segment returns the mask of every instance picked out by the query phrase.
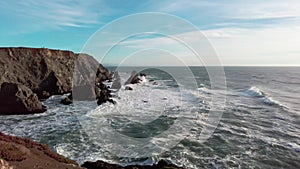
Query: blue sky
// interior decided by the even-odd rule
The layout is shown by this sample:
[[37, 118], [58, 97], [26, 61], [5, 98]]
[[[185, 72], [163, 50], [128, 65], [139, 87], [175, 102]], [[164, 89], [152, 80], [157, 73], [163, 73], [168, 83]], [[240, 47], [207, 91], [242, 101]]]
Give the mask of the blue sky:
[[[75, 52], [80, 52], [88, 39], [99, 29], [118, 18], [127, 15], [145, 12], [161, 12], [174, 15], [185, 19], [198, 27], [211, 43], [218, 54], [222, 65], [300, 65], [300, 1], [296, 0], [289, 0], [285, 1], [279, 0], [253, 0], [249, 1], [229, 0], [218, 1], [216, 0], [207, 0], [203, 1], [199, 0], [127, 0], [91, 0], [85, 1], [81, 0], [68, 0], [62, 1], [54, 0], [50, 1], [38, 0], [23, 0], [25, 1], [14, 0], [8, 1], [0, 0], [0, 46], [17, 46], [42, 47], [71, 50]], [[150, 43], [155, 46], [168, 45], [166, 48], [171, 50], [175, 48], [172, 43], [162, 37], [151, 36], [129, 40], [126, 44], [142, 48], [151, 46], [142, 43]], [[124, 47], [121, 49], [116, 48], [113, 54], [118, 55], [131, 52]], [[195, 61], [191, 60], [186, 64], [197, 65]], [[186, 32], [179, 32], [182, 34], [186, 33], [193, 38], [193, 34]], [[107, 62], [114, 65], [114, 60], [112, 59]], [[185, 52], [181, 58], [187, 57]]]

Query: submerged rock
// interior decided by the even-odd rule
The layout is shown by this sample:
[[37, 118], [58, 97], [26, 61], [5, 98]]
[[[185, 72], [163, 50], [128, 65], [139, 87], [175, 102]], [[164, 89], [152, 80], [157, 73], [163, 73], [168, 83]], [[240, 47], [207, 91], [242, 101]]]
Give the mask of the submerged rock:
[[125, 90], [133, 90], [133, 88], [129, 86], [127, 86], [126, 85]]
[[60, 101], [60, 103], [65, 105], [69, 105], [73, 103], [73, 101], [72, 92], [71, 94], [67, 96], [63, 99]]

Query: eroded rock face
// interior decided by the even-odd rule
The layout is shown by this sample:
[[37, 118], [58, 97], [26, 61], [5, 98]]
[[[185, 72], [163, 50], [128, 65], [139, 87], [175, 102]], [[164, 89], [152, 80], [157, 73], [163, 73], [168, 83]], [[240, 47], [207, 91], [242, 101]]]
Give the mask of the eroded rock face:
[[40, 113], [45, 111], [46, 109], [45, 108], [39, 100], [36, 94], [32, 92], [29, 88], [23, 85], [5, 82], [1, 84], [0, 95], [0, 108], [1, 114], [19, 114], [36, 113]]
[[[8, 82], [22, 84], [33, 90], [38, 96], [42, 98], [44, 97], [42, 93], [50, 93], [50, 95], [67, 93], [72, 91], [72, 85], [78, 85], [82, 82], [86, 83], [87, 81], [94, 84], [96, 76], [99, 81], [107, 80], [111, 78], [111, 73], [91, 56], [86, 54], [77, 54], [70, 51], [54, 50], [43, 48], [0, 48], [0, 73], [3, 75], [0, 79], [0, 83], [4, 82]], [[73, 84], [73, 77], [75, 74], [82, 77], [74, 80], [75, 84]], [[77, 72], [74, 74], [75, 62]]]
[[[88, 85], [92, 86], [92, 90], [89, 89], [85, 91], [87, 98], [81, 97], [77, 99], [86, 100], [96, 99], [95, 89], [95, 83], [105, 80], [110, 79], [112, 75], [109, 71], [100, 64], [92, 57], [86, 54], [77, 54], [70, 51], [56, 50], [52, 50], [44, 48], [0, 48], [0, 85], [5, 82], [12, 83], [23, 86], [18, 88], [25, 88], [25, 93], [29, 94], [28, 88], [31, 92], [36, 94], [39, 100], [48, 98], [52, 95], [59, 95], [72, 92], [73, 87], [77, 87], [76, 90]], [[36, 105], [29, 102], [22, 113], [29, 113], [38, 112], [35, 106], [40, 106], [39, 102], [34, 102], [38, 104]], [[26, 103], [26, 97], [18, 97], [22, 102]], [[19, 105], [19, 101], [14, 103], [11, 99], [9, 104], [14, 105], [14, 104]], [[0, 108], [0, 114], [5, 112], [1, 106]], [[36, 97], [32, 96], [32, 100], [36, 100]]]

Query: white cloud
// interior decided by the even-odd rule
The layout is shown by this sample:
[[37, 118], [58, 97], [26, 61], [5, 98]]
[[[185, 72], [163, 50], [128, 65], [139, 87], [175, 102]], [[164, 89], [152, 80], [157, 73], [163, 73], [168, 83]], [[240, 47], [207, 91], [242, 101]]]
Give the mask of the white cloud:
[[224, 65], [300, 65], [299, 55], [300, 51], [300, 26], [296, 26], [294, 27], [266, 28], [262, 29], [228, 29], [220, 29], [216, 30], [217, 32], [221, 31], [226, 32], [230, 32], [230, 38], [223, 39], [221, 38], [210, 38], [211, 42], [216, 49]]
[[[300, 27], [296, 26], [292, 27], [286, 26], [287, 27], [273, 28], [244, 29], [238, 28], [223, 28], [203, 31], [204, 34], [215, 49], [218, 54], [222, 64], [225, 65], [300, 65], [299, 57], [300, 49]], [[184, 60], [190, 65], [202, 65], [197, 58], [193, 57], [193, 53], [179, 42], [167, 37], [155, 37], [157, 38], [138, 39], [126, 41], [120, 43], [119, 50], [128, 52], [130, 55], [130, 52], [136, 50], [151, 49], [151, 48], [164, 50], [174, 54]], [[186, 32], [188, 33], [178, 34], [177, 36], [196, 46], [202, 47], [206, 47], [205, 41], [200, 41], [194, 38], [195, 32]]]
[[[172, 13], [181, 16], [190, 20], [193, 22], [199, 22], [199, 26], [208, 26], [204, 24], [210, 24], [210, 26], [235, 27], [245, 27], [247, 22], [248, 22], [249, 27], [255, 25], [256, 27], [260, 27], [266, 25], [270, 26], [270, 22], [274, 25], [280, 25], [283, 21], [285, 25], [286, 24], [291, 21], [294, 25], [295, 20], [300, 20], [300, 1], [296, 0], [290, 0], [286, 1], [278, 0], [267, 0], [263, 1], [259, 0], [246, 1], [234, 0], [217, 1], [203, 0], [199, 1], [185, 0], [186, 1], [178, 0], [172, 0], [166, 1], [160, 5], [159, 10], [163, 12]], [[260, 20], [265, 20], [265, 22], [259, 21]]]
[[34, 29], [41, 30], [48, 30], [52, 28], [60, 29], [64, 27], [83, 27], [88, 26], [91, 24], [99, 24], [99, 18], [104, 12], [108, 10], [102, 1], [90, 0], [92, 1], [68, 0], [64, 1], [54, 0], [50, 1], [38, 0], [27, 0], [25, 1], [0, 1], [0, 9], [7, 12], [10, 16], [10, 17], [15, 19], [15, 24], [21, 29], [25, 32], [28, 31], [34, 31]]

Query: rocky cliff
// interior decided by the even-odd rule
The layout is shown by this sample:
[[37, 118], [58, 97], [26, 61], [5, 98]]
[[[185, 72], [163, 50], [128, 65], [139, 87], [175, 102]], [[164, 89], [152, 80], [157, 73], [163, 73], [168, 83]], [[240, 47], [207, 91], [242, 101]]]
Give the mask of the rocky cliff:
[[[111, 78], [111, 73], [104, 67], [100, 64], [92, 57], [86, 54], [77, 54], [70, 51], [54, 50], [43, 48], [0, 48], [0, 114], [16, 114], [37, 113], [45, 111], [45, 109], [38, 100], [46, 99], [52, 95], [58, 95], [72, 92], [72, 88], [81, 89], [83, 86], [92, 88], [84, 91], [94, 91], [91, 93], [86, 93], [77, 97], [79, 99], [96, 99], [95, 88], [94, 90], [95, 84]], [[5, 98], [11, 98], [8, 100]]]

